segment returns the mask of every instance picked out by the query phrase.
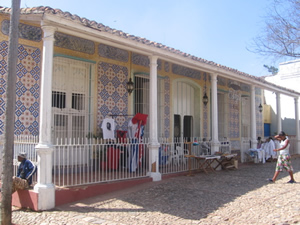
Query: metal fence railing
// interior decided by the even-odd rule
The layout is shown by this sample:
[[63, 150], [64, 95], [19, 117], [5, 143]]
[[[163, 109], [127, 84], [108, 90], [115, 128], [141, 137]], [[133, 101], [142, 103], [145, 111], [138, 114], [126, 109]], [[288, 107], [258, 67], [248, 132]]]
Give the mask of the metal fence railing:
[[[160, 173], [165, 174], [184, 172], [190, 170], [195, 170], [199, 168], [198, 162], [194, 158], [186, 157], [186, 155], [192, 155], [196, 156], [205, 155], [211, 155], [211, 143], [206, 139], [201, 138], [197, 137], [192, 138], [182, 139], [183, 138], [169, 140], [167, 139], [161, 139], [158, 141], [162, 144], [159, 149], [159, 169]], [[225, 153], [231, 153], [231, 144], [229, 140], [221, 140], [220, 143], [220, 152]]]
[[[144, 139], [140, 140], [134, 139], [108, 140], [89, 138], [79, 140], [69, 139], [60, 140], [53, 144], [53, 164], [52, 168], [53, 182], [56, 186], [62, 187], [66, 187], [130, 179], [146, 177], [149, 170], [149, 149], [148, 151], [149, 139]], [[158, 154], [159, 172], [163, 174], [167, 174], [183, 172], [198, 169], [198, 164], [196, 160], [192, 158], [184, 157], [187, 155], [210, 155], [210, 140], [197, 137], [196, 138], [180, 139], [159, 139], [160, 146]], [[16, 159], [19, 152], [25, 151], [29, 159], [37, 164], [37, 156], [35, 147], [38, 143], [38, 137], [19, 136], [15, 137], [14, 150], [14, 170], [16, 175], [18, 163]], [[249, 138], [241, 139], [241, 161], [245, 162], [244, 152], [250, 148]], [[229, 140], [220, 140], [220, 152], [225, 153], [231, 153], [231, 144]], [[33, 180], [36, 183], [36, 174]]]
[[148, 141], [144, 139], [139, 141], [128, 139], [122, 141], [118, 140], [86, 139], [78, 144], [73, 140], [64, 141], [64, 144], [55, 144], [53, 158], [53, 183], [58, 186], [72, 186], [120, 180], [122, 180], [143, 177], [147, 176], [148, 162], [149, 155], [147, 145], [148, 145]]
[[248, 151], [251, 147], [250, 136], [249, 138], [243, 137], [245, 138], [241, 138], [241, 145], [240, 149], [241, 161], [242, 163], [247, 161], [249, 160]]
[[[27, 156], [27, 159], [31, 161], [36, 165], [37, 165], [37, 154], [35, 148], [35, 147], [38, 143], [38, 136], [32, 136], [20, 135], [14, 137], [14, 153], [13, 157], [14, 157], [13, 163], [14, 173], [15, 177], [17, 174], [17, 170], [20, 163], [19, 161], [18, 163], [17, 157], [20, 152], [25, 152]], [[34, 185], [37, 181], [37, 174], [36, 172], [33, 176], [32, 181], [32, 182]]]

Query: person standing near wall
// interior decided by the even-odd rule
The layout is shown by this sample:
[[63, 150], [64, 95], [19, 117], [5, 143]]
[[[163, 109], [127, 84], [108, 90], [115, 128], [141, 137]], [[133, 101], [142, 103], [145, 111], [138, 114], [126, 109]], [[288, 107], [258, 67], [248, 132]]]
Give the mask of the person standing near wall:
[[296, 183], [293, 176], [293, 168], [291, 162], [291, 157], [289, 153], [289, 149], [290, 145], [289, 140], [285, 133], [286, 132], [281, 131], [279, 134], [274, 137], [276, 139], [280, 141], [280, 148], [274, 149], [275, 152], [279, 151], [279, 154], [276, 166], [275, 171], [273, 178], [267, 179], [271, 182], [275, 182], [279, 174], [283, 169], [284, 168], [288, 171], [291, 179], [287, 182], [290, 183]]

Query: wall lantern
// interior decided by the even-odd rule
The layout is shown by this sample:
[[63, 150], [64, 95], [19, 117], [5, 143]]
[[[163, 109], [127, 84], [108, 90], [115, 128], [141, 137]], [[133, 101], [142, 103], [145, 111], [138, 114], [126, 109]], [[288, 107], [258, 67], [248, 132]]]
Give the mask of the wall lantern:
[[259, 106], [258, 106], [260, 114], [263, 110], [263, 105], [262, 107], [261, 102]]
[[203, 102], [205, 106], [207, 105], [208, 101], [208, 97], [206, 93], [206, 91], [203, 97]]
[[133, 84], [131, 77], [127, 83], [127, 90], [129, 94], [129, 95], [133, 92], [134, 88], [134, 82]]

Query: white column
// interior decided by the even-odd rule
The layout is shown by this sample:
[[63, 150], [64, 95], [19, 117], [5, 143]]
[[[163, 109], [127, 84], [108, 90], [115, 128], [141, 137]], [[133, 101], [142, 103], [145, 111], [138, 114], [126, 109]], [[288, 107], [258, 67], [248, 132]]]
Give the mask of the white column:
[[38, 157], [38, 173], [37, 171], [38, 179], [37, 183], [34, 187], [34, 191], [38, 192], [38, 210], [46, 210], [51, 209], [55, 207], [55, 187], [52, 181], [52, 155], [53, 149], [51, 141], [51, 121], [52, 113], [51, 115], [52, 82], [53, 53], [54, 38], [55, 28], [50, 26], [42, 26], [43, 32], [44, 33], [43, 42], [42, 70], [41, 73], [40, 102], [40, 111], [39, 134], [39, 144], [35, 147]]
[[217, 74], [211, 74], [211, 96], [212, 118], [212, 135], [211, 150], [211, 154], [213, 154], [218, 151], [219, 151], [220, 143], [218, 139], [218, 109], [217, 90]]
[[256, 148], [257, 146], [256, 128], [256, 112], [255, 95], [255, 86], [252, 85], [251, 88], [251, 103], [250, 101], [251, 107], [250, 105], [251, 111], [251, 143], [251, 148]]
[[282, 130], [281, 112], [281, 106], [280, 93], [276, 93], [276, 99], [277, 115], [277, 134], [281, 132]]
[[296, 143], [297, 153], [300, 154], [300, 138], [299, 123], [299, 108], [298, 99], [299, 99], [297, 96], [295, 99], [294, 97], [295, 105], [295, 113], [296, 129], [296, 137], [297, 145]]
[[158, 142], [158, 113], [157, 92], [157, 61], [158, 57], [156, 56], [149, 56], [150, 62], [150, 95], [149, 99], [150, 107], [150, 113], [149, 117], [150, 121], [149, 127], [150, 125], [150, 130], [149, 157], [149, 176], [151, 176], [153, 180], [153, 181], [157, 181], [161, 180], [161, 175], [159, 172], [159, 158], [158, 160], [159, 155], [158, 153], [160, 145]]

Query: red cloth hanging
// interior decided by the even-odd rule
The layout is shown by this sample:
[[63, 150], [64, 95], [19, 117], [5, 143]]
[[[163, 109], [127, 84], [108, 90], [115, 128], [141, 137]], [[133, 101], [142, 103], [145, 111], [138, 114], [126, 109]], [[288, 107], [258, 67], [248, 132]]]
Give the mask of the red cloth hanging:
[[132, 123], [135, 124], [139, 122], [139, 121], [143, 121], [141, 123], [141, 125], [146, 125], [147, 121], [148, 114], [147, 116], [147, 114], [137, 113], [132, 119]]

